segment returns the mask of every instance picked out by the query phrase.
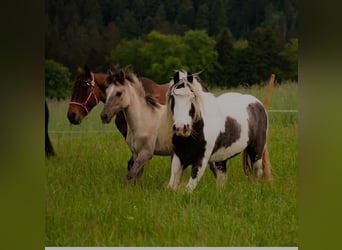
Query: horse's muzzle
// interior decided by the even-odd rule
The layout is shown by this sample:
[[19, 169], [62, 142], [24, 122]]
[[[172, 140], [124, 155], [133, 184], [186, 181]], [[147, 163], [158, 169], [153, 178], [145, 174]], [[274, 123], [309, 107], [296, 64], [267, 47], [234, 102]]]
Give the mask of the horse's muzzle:
[[68, 119], [71, 124], [75, 125], [79, 125], [81, 122], [81, 118], [79, 114], [78, 116], [75, 112], [71, 112], [67, 114]]
[[112, 117], [110, 116], [106, 113], [101, 113], [101, 119], [103, 123], [109, 123], [110, 122]]
[[174, 124], [173, 126], [173, 130], [175, 134], [175, 135], [179, 136], [188, 137], [191, 135], [191, 130], [189, 124], [182, 124], [178, 125]]

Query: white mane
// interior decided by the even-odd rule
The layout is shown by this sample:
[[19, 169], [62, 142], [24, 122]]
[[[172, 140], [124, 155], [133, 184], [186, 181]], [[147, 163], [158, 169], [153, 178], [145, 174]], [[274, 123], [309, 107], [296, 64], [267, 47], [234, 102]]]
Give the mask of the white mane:
[[[189, 82], [187, 76], [188, 76], [186, 71], [180, 70], [182, 71], [178, 71], [180, 76], [180, 77], [179, 81], [175, 83], [173, 78], [170, 82], [170, 86], [168, 93], [167, 92], [168, 100], [170, 101], [170, 96], [177, 95], [179, 95], [193, 97], [192, 102], [193, 105], [195, 110], [194, 117], [194, 122], [198, 121], [202, 117], [203, 107], [203, 101], [209, 96], [207, 95], [213, 96], [211, 93], [205, 92], [203, 90], [198, 73], [190, 74], [193, 78], [192, 82]], [[183, 85], [183, 83], [185, 88], [179, 88], [179, 86]], [[168, 106], [170, 106], [170, 102], [169, 103], [168, 101]]]

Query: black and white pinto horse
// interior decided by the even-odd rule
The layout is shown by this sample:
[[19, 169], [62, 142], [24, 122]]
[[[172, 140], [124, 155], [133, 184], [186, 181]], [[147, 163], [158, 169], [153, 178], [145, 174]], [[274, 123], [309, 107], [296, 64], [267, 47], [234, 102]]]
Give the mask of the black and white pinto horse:
[[173, 132], [172, 141], [174, 149], [174, 154], [172, 159], [171, 174], [168, 187], [172, 189], [176, 189], [182, 175], [183, 171], [188, 165], [192, 165], [192, 171], [190, 179], [186, 187], [190, 191], [194, 190], [203, 174], [208, 162], [218, 184], [224, 184], [226, 180], [226, 161], [243, 151], [243, 162], [245, 173], [249, 176], [253, 175], [257, 180], [264, 178], [268, 181], [272, 179], [266, 144], [268, 128], [268, 120], [267, 113], [263, 105], [258, 99], [253, 96], [236, 93], [226, 93], [216, 97], [212, 94], [207, 92], [203, 92], [197, 75], [181, 71], [176, 71], [170, 83], [170, 87], [167, 96], [168, 100], [167, 107], [167, 111], [173, 118]]

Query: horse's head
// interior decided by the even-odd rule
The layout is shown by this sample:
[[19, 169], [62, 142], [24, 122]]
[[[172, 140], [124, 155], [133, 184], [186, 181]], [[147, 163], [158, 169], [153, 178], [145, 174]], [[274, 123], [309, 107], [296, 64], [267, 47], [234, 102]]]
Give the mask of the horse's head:
[[192, 131], [192, 127], [193, 123], [200, 119], [200, 112], [198, 98], [198, 84], [201, 89], [201, 85], [197, 81], [193, 74], [186, 72], [180, 71], [176, 71], [170, 83], [170, 86], [168, 94], [168, 106], [170, 107], [173, 117], [173, 127], [174, 133], [178, 136], [182, 136], [187, 137], [191, 135]]
[[109, 123], [112, 118], [118, 113], [129, 106], [130, 102], [129, 94], [128, 92], [129, 84], [126, 73], [126, 69], [118, 68], [117, 67], [112, 70], [108, 70], [108, 76], [106, 80], [108, 87], [106, 90], [107, 98], [103, 109], [101, 113], [101, 118], [103, 123]]
[[78, 75], [75, 82], [68, 111], [67, 116], [70, 122], [71, 123], [76, 125], [81, 123], [82, 119], [89, 113], [94, 106], [96, 106], [99, 101], [100, 93], [98, 86], [96, 86], [94, 73], [91, 72], [89, 68], [85, 65], [84, 70], [78, 67]]

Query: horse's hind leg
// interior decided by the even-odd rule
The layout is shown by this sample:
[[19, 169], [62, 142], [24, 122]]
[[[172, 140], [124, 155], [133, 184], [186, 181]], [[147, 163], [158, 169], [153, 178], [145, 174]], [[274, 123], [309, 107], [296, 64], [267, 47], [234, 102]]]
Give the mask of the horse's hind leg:
[[262, 155], [263, 151], [261, 147], [253, 147], [249, 145], [246, 150], [248, 155], [249, 156], [252, 168], [252, 172], [254, 176], [257, 180], [260, 180], [263, 175], [262, 159]]
[[260, 180], [262, 178], [263, 174], [262, 159], [261, 157], [260, 159], [259, 159], [253, 163], [254, 173], [257, 180]]
[[267, 149], [265, 144], [263, 151], [262, 149], [261, 153], [257, 153], [261, 151], [256, 151], [254, 150], [249, 148], [247, 151], [251, 161], [254, 173], [255, 178], [258, 180], [262, 179], [260, 178], [264, 178], [267, 180], [271, 180], [272, 178], [268, 153]]
[[264, 178], [268, 181], [272, 181], [273, 178], [271, 172], [271, 167], [269, 157], [268, 151], [266, 145], [265, 147], [262, 158], [262, 165], [264, 176]]
[[209, 165], [211, 170], [214, 174], [218, 186], [223, 186], [226, 182], [227, 178], [226, 169], [227, 160], [223, 160], [225, 161], [215, 162], [209, 162]]

